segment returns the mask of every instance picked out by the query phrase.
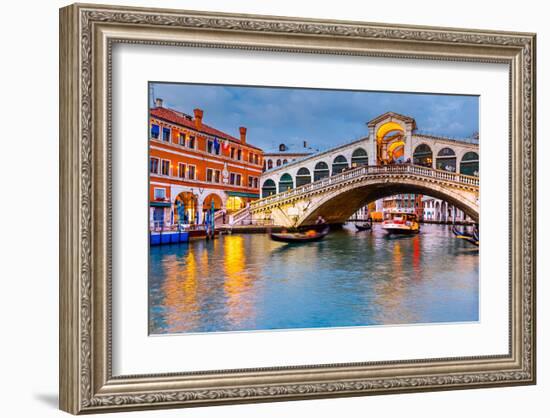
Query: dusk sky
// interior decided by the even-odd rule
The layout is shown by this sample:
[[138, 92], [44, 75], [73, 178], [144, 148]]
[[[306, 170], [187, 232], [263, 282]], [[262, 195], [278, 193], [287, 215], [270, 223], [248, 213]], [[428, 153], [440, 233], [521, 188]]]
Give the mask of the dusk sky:
[[415, 118], [419, 132], [459, 138], [469, 137], [479, 129], [479, 98], [475, 96], [463, 96], [408, 93], [384, 93], [380, 92], [283, 88], [151, 83], [150, 94], [150, 105], [153, 101], [153, 96], [164, 100], [164, 106], [192, 115], [195, 107], [204, 109], [203, 122], [239, 138], [238, 126], [248, 127], [247, 141], [266, 150], [273, 150], [281, 143], [301, 143], [304, 139], [312, 146], [321, 150], [368, 135], [366, 122], [387, 111], [397, 112]]

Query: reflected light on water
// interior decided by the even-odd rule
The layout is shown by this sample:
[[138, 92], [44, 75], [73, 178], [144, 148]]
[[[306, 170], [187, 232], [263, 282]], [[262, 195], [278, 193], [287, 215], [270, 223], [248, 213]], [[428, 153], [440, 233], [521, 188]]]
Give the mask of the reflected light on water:
[[151, 333], [177, 333], [331, 327], [469, 321], [478, 321], [478, 250], [462, 240], [455, 239], [447, 226], [423, 225], [421, 233], [414, 236], [390, 237], [376, 224], [373, 231], [357, 233], [352, 226], [331, 233], [321, 242], [293, 246], [272, 241], [265, 234], [233, 235], [223, 236], [213, 241], [194, 241], [190, 243], [150, 248], [150, 319], [149, 328]]

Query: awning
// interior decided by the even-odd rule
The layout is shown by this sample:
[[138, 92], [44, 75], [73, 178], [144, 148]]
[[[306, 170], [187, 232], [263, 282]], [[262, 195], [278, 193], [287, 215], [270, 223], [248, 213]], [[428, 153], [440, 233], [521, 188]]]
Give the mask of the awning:
[[233, 191], [226, 191], [229, 197], [230, 196], [240, 197], [257, 199], [259, 198], [259, 194], [243, 192]]
[[151, 208], [152, 207], [171, 207], [171, 203], [170, 202], [152, 201], [150, 203]]

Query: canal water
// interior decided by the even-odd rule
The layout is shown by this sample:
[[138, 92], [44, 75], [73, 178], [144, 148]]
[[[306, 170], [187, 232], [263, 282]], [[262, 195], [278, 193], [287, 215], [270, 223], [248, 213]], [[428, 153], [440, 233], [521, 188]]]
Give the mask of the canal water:
[[151, 247], [149, 267], [149, 330], [151, 334], [212, 332], [354, 326], [478, 321], [478, 252], [476, 247], [453, 236], [449, 226], [439, 225], [422, 225], [420, 234], [413, 236], [388, 236], [376, 223], [372, 232], [356, 232], [353, 225], [347, 223], [342, 230], [332, 232], [321, 242], [293, 245], [271, 241], [267, 234], [225, 235], [214, 241], [195, 241], [190, 243]]

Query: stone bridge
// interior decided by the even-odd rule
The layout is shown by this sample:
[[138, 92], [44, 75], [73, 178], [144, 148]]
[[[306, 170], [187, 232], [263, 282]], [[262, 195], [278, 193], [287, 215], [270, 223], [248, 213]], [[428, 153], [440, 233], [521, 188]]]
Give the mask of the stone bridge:
[[270, 220], [274, 225], [291, 226], [313, 225], [320, 214], [329, 223], [343, 223], [354, 213], [366, 204], [381, 198], [397, 194], [410, 193], [427, 195], [444, 200], [462, 210], [475, 221], [479, 221], [479, 177], [410, 164], [394, 164], [378, 166], [361, 166], [321, 180], [266, 197], [251, 203], [249, 207], [235, 215], [234, 221], [248, 219], [255, 223], [261, 223]]

